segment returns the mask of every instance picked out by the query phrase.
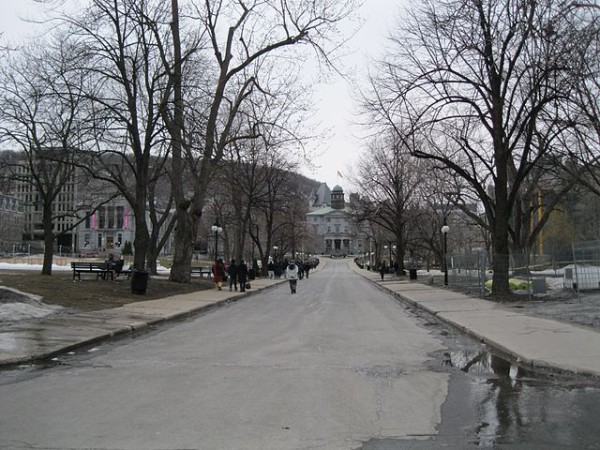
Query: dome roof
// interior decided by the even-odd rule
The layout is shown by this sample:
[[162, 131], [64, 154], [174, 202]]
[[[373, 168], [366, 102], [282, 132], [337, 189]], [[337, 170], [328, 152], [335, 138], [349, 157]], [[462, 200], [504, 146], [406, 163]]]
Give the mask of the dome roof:
[[342, 187], [339, 185], [337, 185], [333, 187], [332, 192], [335, 191], [343, 191]]

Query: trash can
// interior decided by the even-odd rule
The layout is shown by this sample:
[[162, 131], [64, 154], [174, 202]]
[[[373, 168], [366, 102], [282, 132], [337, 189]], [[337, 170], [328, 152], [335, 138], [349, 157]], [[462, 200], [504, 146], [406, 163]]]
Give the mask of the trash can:
[[250, 269], [248, 272], [248, 279], [250, 280], [254, 280], [256, 277], [255, 273], [256, 273], [255, 269]]
[[416, 280], [417, 278], [417, 269], [409, 269], [409, 279], [412, 280]]
[[535, 294], [545, 293], [546, 291], [546, 282], [545, 278], [536, 278], [532, 279], [532, 293]]
[[149, 272], [145, 270], [133, 269], [131, 275], [131, 292], [134, 294], [138, 294], [142, 295], [146, 293], [148, 282], [149, 276]]

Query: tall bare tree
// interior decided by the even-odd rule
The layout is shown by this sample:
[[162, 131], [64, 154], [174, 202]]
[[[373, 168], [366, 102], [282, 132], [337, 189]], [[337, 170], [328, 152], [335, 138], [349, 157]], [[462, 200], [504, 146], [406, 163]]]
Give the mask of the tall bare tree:
[[[81, 221], [82, 211], [56, 207], [60, 196], [74, 195], [82, 181], [74, 163], [76, 151], [94, 137], [87, 132], [86, 119], [81, 112], [82, 97], [71, 87], [83, 81], [73, 69], [74, 60], [70, 57], [72, 48], [64, 40], [52, 39], [49, 44], [35, 45], [3, 60], [0, 76], [0, 138], [3, 144], [19, 152], [19, 157], [11, 162], [4, 161], [12, 178], [30, 190], [30, 202], [36, 211], [41, 209], [44, 239], [44, 253], [42, 274], [51, 275], [56, 238], [66, 230], [55, 226], [58, 221], [70, 223], [70, 230]], [[102, 200], [96, 199], [96, 205], [111, 199], [114, 194], [108, 190], [97, 191]], [[88, 211], [94, 208], [94, 199], [81, 207]], [[73, 208], [77, 204], [72, 200]]]
[[165, 20], [170, 14], [170, 7], [160, 0], [91, 0], [85, 9], [62, 17], [72, 43], [74, 54], [78, 56], [78, 71], [85, 77], [79, 85], [80, 96], [86, 99], [91, 127], [96, 137], [95, 146], [84, 147], [80, 156], [81, 163], [96, 176], [115, 185], [131, 206], [135, 218], [134, 255], [134, 267], [141, 269], [145, 267], [151, 236], [151, 227], [147, 217], [149, 197], [148, 189], [164, 172], [163, 168], [171, 145], [166, 138], [161, 112], [168, 95], [170, 80], [163, 67], [161, 55], [164, 51], [163, 45], [170, 46], [171, 33]]
[[[246, 101], [254, 96], [270, 94], [265, 77], [274, 66], [279, 73], [297, 70], [297, 62], [285, 57], [292, 56], [292, 49], [308, 44], [321, 55], [326, 57], [328, 42], [335, 31], [335, 25], [354, 9], [357, 2], [353, 0], [296, 0], [282, 3], [274, 0], [256, 0], [229, 2], [206, 0], [195, 10], [210, 43], [203, 62], [212, 61], [205, 74], [213, 77], [203, 85], [210, 86], [204, 111], [192, 114], [191, 96], [182, 92], [184, 53], [180, 47], [179, 1], [172, 0], [172, 24], [174, 48], [174, 60], [165, 60], [174, 85], [172, 110], [164, 114], [174, 143], [173, 162], [173, 178], [177, 217], [176, 245], [170, 280], [184, 282], [189, 281], [190, 267], [196, 230], [205, 204], [207, 192], [214, 166], [222, 160], [226, 150], [234, 140], [257, 138], [261, 132], [259, 127], [243, 128], [244, 132], [251, 131], [251, 135], [237, 133], [238, 118]], [[181, 188], [184, 184], [183, 159], [195, 152], [190, 193]], [[201, 127], [194, 134], [188, 124], [191, 117], [201, 122]], [[300, 52], [294, 52], [295, 58], [304, 59]], [[277, 61], [276, 65], [268, 61]], [[179, 153], [179, 149], [187, 153]]]
[[357, 184], [363, 188], [364, 195], [359, 203], [359, 209], [356, 213], [359, 221], [371, 221], [379, 225], [382, 229], [387, 230], [389, 243], [396, 246], [396, 257], [401, 273], [404, 269], [404, 258], [407, 236], [407, 229], [418, 206], [419, 185], [426, 179], [426, 164], [411, 155], [404, 142], [400, 141], [392, 134], [387, 134], [371, 140], [366, 151], [358, 163]]
[[414, 124], [413, 133], [427, 139], [428, 145], [414, 149], [415, 156], [436, 161], [462, 177], [471, 187], [484, 207], [492, 236], [494, 255], [493, 295], [500, 297], [509, 293], [508, 283], [511, 221], [525, 182], [533, 170], [546, 155], [567, 152], [559, 144], [557, 137], [574, 125], [563, 120], [563, 111], [572, 108], [574, 89], [585, 65], [579, 46], [582, 29], [574, 26], [562, 2], [551, 0], [525, 2], [518, 0], [427, 0], [416, 5], [392, 39], [392, 53], [382, 68], [377, 87], [377, 94], [372, 96], [371, 106], [385, 122], [394, 124], [404, 131], [400, 124]]

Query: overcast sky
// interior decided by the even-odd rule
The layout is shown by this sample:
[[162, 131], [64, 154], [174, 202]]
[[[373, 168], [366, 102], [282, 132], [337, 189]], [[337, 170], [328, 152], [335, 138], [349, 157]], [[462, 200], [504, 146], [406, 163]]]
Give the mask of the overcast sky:
[[[317, 120], [330, 130], [330, 139], [319, 143], [315, 151], [319, 156], [313, 161], [317, 167], [314, 171], [303, 170], [304, 174], [319, 181], [326, 182], [331, 188], [338, 183], [349, 192], [347, 176], [349, 166], [354, 163], [364, 143], [358, 138], [360, 131], [351, 124], [356, 121], [356, 106], [353, 102], [352, 94], [353, 88], [339, 77], [318, 88], [315, 98], [318, 107]], [[380, 56], [388, 31], [393, 24], [394, 18], [398, 16], [403, 0], [364, 0], [364, 4], [360, 11], [360, 15], [365, 21], [361, 29], [348, 43], [347, 53], [351, 55], [344, 60], [345, 69], [352, 73], [357, 82], [366, 79], [370, 58]], [[32, 24], [24, 22], [20, 18], [34, 17], [43, 7], [31, 0], [0, 0], [0, 31], [4, 33], [4, 40], [20, 40], [36, 29]], [[355, 26], [349, 23], [347, 28], [349, 33]], [[338, 172], [342, 174], [342, 178], [338, 177]]]

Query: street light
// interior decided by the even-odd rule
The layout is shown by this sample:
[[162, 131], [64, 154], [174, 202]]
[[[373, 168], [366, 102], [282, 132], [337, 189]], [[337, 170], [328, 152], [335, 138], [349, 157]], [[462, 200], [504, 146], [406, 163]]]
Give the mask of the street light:
[[446, 220], [444, 217], [444, 222], [442, 227], [441, 230], [443, 234], [444, 238], [444, 285], [448, 287], [448, 275], [447, 254], [447, 235], [450, 230], [450, 228], [447, 224]]
[[255, 230], [255, 232], [253, 236], [252, 235], [252, 230], [250, 230], [251, 235], [252, 239], [252, 264], [254, 268], [255, 254], [255, 250], [257, 240], [258, 242], [259, 227], [256, 223], [253, 226]]
[[215, 234], [215, 262], [217, 262], [218, 258], [218, 234], [222, 232], [223, 228], [219, 226], [219, 223], [218, 218], [215, 223], [211, 228], [211, 229]]
[[273, 246], [274, 254], [274, 259], [276, 263], [277, 261], [277, 254], [278, 246], [274, 245], [276, 246]]

